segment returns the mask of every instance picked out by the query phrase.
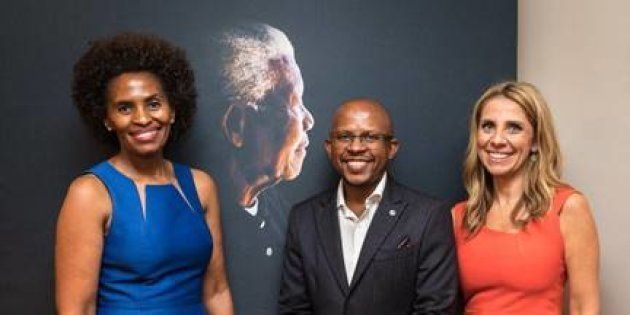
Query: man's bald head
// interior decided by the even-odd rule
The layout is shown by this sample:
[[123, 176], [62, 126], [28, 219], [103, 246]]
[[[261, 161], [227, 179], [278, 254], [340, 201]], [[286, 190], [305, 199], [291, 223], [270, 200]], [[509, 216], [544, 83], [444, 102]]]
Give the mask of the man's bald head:
[[372, 118], [379, 122], [380, 128], [381, 130], [393, 136], [394, 131], [393, 124], [389, 113], [385, 108], [378, 100], [370, 98], [354, 98], [345, 101], [338, 107], [333, 116], [331, 132], [334, 132], [341, 120], [346, 119], [350, 116], [357, 118]]
[[345, 101], [335, 112], [330, 133], [330, 137], [325, 144], [325, 148], [333, 166], [343, 178], [345, 194], [357, 194], [364, 198], [372, 192], [385, 173], [388, 162], [395, 157], [400, 143], [393, 136], [393, 125], [389, 114], [379, 101], [368, 98], [357, 98]]

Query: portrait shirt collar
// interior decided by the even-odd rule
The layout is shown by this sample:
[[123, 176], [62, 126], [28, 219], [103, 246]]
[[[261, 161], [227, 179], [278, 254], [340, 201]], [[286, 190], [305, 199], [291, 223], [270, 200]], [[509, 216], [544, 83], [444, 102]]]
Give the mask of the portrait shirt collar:
[[257, 196], [255, 199], [254, 197], [253, 204], [250, 206], [244, 206], [243, 208], [247, 213], [253, 217], [254, 217], [257, 215], [258, 211], [258, 201]]

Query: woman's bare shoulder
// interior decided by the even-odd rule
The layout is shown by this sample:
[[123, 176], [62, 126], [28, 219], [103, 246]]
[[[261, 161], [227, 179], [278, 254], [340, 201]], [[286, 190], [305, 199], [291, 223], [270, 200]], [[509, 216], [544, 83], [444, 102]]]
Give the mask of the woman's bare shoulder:
[[111, 211], [111, 202], [107, 188], [99, 178], [92, 174], [84, 174], [74, 179], [69, 186], [61, 213], [70, 213], [74, 215], [92, 215], [107, 216]]

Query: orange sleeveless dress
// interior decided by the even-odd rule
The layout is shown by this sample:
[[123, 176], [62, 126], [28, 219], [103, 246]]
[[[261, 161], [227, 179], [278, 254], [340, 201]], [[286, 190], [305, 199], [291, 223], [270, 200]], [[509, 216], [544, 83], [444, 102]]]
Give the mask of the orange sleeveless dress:
[[564, 243], [560, 228], [559, 215], [564, 203], [570, 195], [576, 192], [572, 187], [564, 186], [556, 189], [550, 210], [541, 218], [530, 221], [523, 229], [516, 233], [501, 232], [484, 227], [472, 238], [467, 238], [467, 234], [461, 225], [465, 207], [465, 201], [458, 204], [454, 207], [455, 221], [455, 235], [458, 258], [460, 281], [465, 303], [465, 314], [470, 315], [500, 314], [505, 315], [530, 314], [541, 315], [552, 314], [556, 315], [561, 314], [563, 303], [563, 289], [566, 278], [566, 269], [564, 255]]

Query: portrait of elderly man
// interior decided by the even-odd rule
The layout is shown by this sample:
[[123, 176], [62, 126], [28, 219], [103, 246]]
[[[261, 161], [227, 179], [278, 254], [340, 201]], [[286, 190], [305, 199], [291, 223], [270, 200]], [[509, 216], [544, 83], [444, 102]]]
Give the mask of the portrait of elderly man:
[[266, 24], [245, 24], [222, 32], [215, 41], [218, 54], [220, 84], [222, 93], [221, 104], [214, 104], [224, 108], [221, 127], [225, 136], [227, 152], [223, 152], [226, 159], [222, 172], [226, 174], [221, 180], [222, 216], [224, 235], [224, 243], [229, 279], [236, 309], [238, 314], [277, 314], [277, 303], [287, 220], [290, 205], [272, 187], [282, 181], [291, 181], [300, 174], [309, 143], [308, 132], [313, 126], [314, 119], [302, 100], [304, 85], [291, 42], [283, 32]]

